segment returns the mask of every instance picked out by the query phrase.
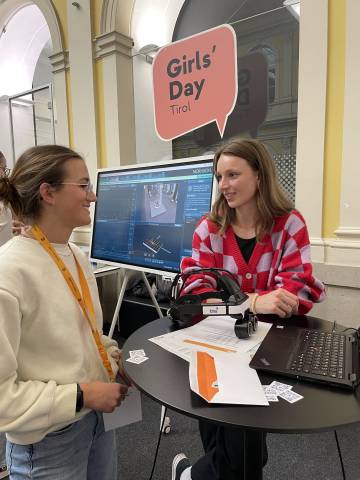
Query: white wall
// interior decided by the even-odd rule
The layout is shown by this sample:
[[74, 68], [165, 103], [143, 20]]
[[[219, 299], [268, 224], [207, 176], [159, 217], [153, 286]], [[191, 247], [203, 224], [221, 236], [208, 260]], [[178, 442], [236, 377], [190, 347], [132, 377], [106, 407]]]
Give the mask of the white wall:
[[69, 60], [71, 72], [70, 79], [71, 83], [72, 105], [72, 116], [74, 128], [74, 149], [84, 156], [90, 173], [91, 178], [95, 178], [95, 174], [98, 167], [97, 160], [97, 138], [95, 108], [94, 72], [91, 27], [91, 9], [90, 3], [86, 0], [79, 0], [80, 7], [78, 8], [72, 4], [71, 0], [67, 0], [68, 23], [69, 45]]
[[[145, 58], [139, 55], [134, 57], [133, 62], [135, 114], [136, 148], [137, 163], [154, 162], [172, 158], [172, 142], [166, 142], [159, 139], [156, 133], [154, 121], [152, 70], [151, 64], [146, 63]], [[133, 55], [137, 53], [139, 49], [149, 44], [154, 44], [160, 47], [171, 42], [174, 27], [184, 0], [173, 0], [169, 2], [165, 0], [137, 0], [134, 5], [131, 24], [131, 36], [134, 41]]]

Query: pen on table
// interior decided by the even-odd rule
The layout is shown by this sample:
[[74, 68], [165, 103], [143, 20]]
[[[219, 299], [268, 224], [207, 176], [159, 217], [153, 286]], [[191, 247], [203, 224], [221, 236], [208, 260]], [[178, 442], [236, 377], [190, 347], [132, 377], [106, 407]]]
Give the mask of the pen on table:
[[231, 352], [236, 353], [236, 350], [232, 349], [209, 344], [192, 340], [188, 339], [185, 339], [183, 342], [208, 348], [221, 351], [227, 352]]

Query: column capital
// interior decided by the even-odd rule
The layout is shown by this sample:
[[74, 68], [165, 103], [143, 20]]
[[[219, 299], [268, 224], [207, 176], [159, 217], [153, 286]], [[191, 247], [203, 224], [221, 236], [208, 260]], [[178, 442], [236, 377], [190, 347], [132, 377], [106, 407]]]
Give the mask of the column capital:
[[49, 56], [49, 59], [53, 69], [51, 73], [59, 73], [69, 69], [69, 55], [68, 51], [63, 50], [53, 54]]
[[106, 56], [113, 55], [120, 55], [128, 58], [132, 58], [131, 50], [134, 44], [133, 40], [129, 37], [116, 31], [112, 31], [104, 34], [99, 35], [94, 39], [95, 49], [95, 58], [98, 59]]

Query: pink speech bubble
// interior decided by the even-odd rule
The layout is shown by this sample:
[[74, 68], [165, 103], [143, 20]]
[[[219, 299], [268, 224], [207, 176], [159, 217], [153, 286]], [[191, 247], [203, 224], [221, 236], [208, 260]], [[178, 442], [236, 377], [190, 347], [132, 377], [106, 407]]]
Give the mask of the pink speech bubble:
[[153, 69], [154, 101], [155, 124], [158, 136], [164, 140], [170, 140], [209, 123], [215, 120], [219, 131], [222, 138], [228, 117], [234, 108], [237, 96], [237, 70], [236, 37], [233, 28], [228, 25], [223, 25], [171, 44], [160, 49], [154, 60]]

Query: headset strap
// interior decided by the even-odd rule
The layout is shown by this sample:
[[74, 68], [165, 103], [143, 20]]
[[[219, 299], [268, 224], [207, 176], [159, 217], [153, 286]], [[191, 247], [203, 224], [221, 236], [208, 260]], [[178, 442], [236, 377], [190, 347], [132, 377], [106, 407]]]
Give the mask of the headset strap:
[[69, 247], [73, 255], [79, 277], [80, 285], [82, 293], [80, 291], [72, 275], [49, 241], [41, 230], [38, 225], [32, 225], [31, 232], [34, 237], [47, 252], [53, 260], [63, 276], [69, 288], [80, 307], [87, 321], [90, 328], [104, 367], [108, 374], [111, 381], [114, 381], [115, 377], [107, 353], [103, 344], [102, 344], [100, 335], [96, 325], [96, 319], [94, 307], [89, 287], [82, 269], [70, 246]]
[[209, 298], [218, 298], [222, 300], [226, 300], [227, 296], [225, 292], [216, 291], [212, 291], [210, 292], [206, 292], [198, 294], [201, 299], [201, 300], [205, 300]]
[[[224, 273], [234, 280], [237, 285], [238, 285], [236, 277], [233, 273], [225, 269], [219, 268], [195, 268], [191, 271], [178, 273], [175, 277], [172, 283], [171, 288], [171, 295], [174, 300], [179, 296], [183, 289], [186, 281], [189, 277], [193, 275], [209, 273], [213, 275], [217, 281]], [[211, 292], [206, 292], [198, 295], [203, 299], [212, 298], [217, 298], [226, 299], [226, 294], [216, 291]], [[180, 279], [181, 279], [183, 283], [178, 293], [176, 291], [177, 286]]]

